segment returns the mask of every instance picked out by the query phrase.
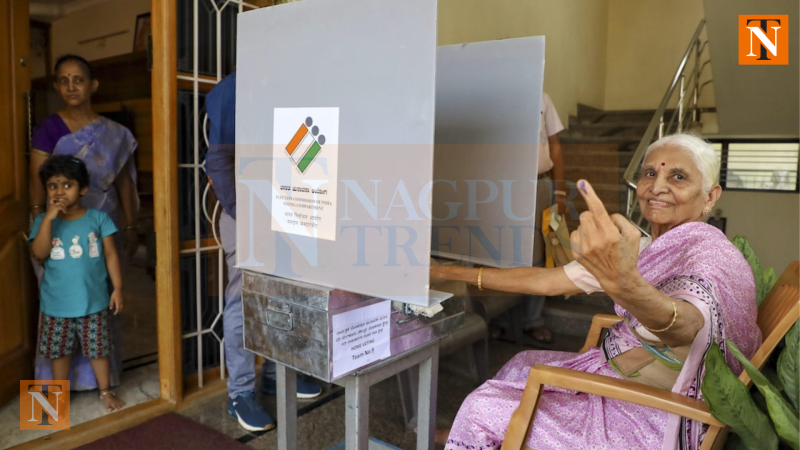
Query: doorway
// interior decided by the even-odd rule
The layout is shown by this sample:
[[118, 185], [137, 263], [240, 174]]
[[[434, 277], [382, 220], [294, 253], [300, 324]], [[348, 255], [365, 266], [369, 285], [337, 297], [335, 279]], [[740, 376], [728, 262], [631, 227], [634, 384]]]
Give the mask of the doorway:
[[[90, 62], [92, 77], [100, 82], [91, 99], [92, 110], [104, 118], [122, 125], [130, 131], [138, 145], [130, 158], [134, 167], [139, 210], [133, 221], [125, 217], [116, 223], [120, 236], [130, 229], [134, 238], [117, 240], [123, 281], [124, 310], [110, 322], [113, 349], [111, 356], [111, 384], [114, 392], [130, 408], [161, 398], [159, 376], [155, 278], [156, 256], [154, 218], [151, 77], [147, 47], [150, 24], [150, 0], [87, 2], [64, 0], [14, 0], [6, 5], [15, 26], [4, 28], [26, 38], [27, 48], [16, 49], [28, 62], [16, 72], [17, 79], [25, 79], [24, 96], [20, 96], [24, 131], [22, 145], [9, 154], [22, 157], [24, 168], [21, 177], [36, 182], [35, 173], [30, 167], [31, 156], [41, 154], [45, 161], [54, 148], [35, 148], [42, 143], [34, 137], [50, 116], [65, 109], [64, 101], [54, 88], [54, 64], [60, 56], [67, 54], [77, 55]], [[23, 379], [50, 379], [48, 360], [41, 358], [34, 361], [39, 302], [37, 277], [31, 276], [31, 262], [24, 248], [24, 240], [18, 239], [23, 245], [19, 280], [27, 280], [27, 301], [18, 307], [27, 315], [25, 325], [29, 350], [20, 366], [36, 369], [12, 379], [17, 383]], [[71, 426], [76, 427], [107, 415], [100, 401], [89, 361], [73, 357], [71, 405]], [[20, 401], [18, 395], [0, 401], [0, 434], [3, 448], [38, 439], [51, 433], [46, 431], [20, 431], [18, 423]], [[27, 183], [23, 181], [19, 195], [25, 216], [41, 213], [33, 204]], [[67, 136], [54, 136], [53, 140], [64, 148]], [[28, 233], [29, 225], [27, 217], [23, 232]]]

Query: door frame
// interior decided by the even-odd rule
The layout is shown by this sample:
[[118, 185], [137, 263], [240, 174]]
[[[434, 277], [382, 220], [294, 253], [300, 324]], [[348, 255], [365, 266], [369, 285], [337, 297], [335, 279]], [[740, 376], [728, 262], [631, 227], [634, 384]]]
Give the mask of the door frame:
[[[8, 29], [2, 31], [3, 38], [8, 40], [3, 45], [8, 51], [8, 60], [3, 62], [3, 69], [8, 63], [8, 72], [3, 74], [2, 91], [8, 98], [8, 104], [2, 108], [10, 113], [6, 130], [10, 133], [5, 144], [12, 157], [11, 167], [5, 168], [12, 171], [14, 195], [3, 200], [0, 212], [4, 220], [0, 227], [0, 241], [3, 245], [0, 251], [7, 250], [6, 256], [12, 259], [19, 259], [19, 271], [24, 280], [30, 273], [25, 244], [16, 241], [21, 230], [27, 231], [28, 206], [27, 165], [25, 154], [27, 140], [25, 136], [27, 129], [25, 104], [23, 100], [30, 89], [30, 71], [27, 63], [23, 63], [23, 58], [28, 58], [29, 46], [29, 34], [21, 29], [21, 23], [27, 26], [29, 19], [28, 5], [8, 0], [0, 4], [8, 15]], [[12, 380], [31, 379], [34, 373], [32, 363], [34, 358], [36, 343], [33, 337], [36, 326], [33, 320], [33, 308], [29, 283], [23, 281], [20, 285], [19, 297], [11, 300], [20, 303], [16, 320], [20, 321], [21, 342], [12, 350], [2, 356], [6, 364], [0, 365], [0, 376], [4, 381], [0, 396], [3, 400], [1, 405], [14, 398], [18, 392], [19, 383], [15, 384]], [[4, 246], [6, 242], [10, 243], [9, 247]], [[5, 384], [12, 381], [10, 385]]]
[[157, 252], [156, 277], [158, 348], [161, 400], [174, 404], [182, 403], [183, 395], [183, 383], [181, 361], [180, 273], [180, 257], [178, 224], [178, 164], [176, 155], [178, 146], [177, 89], [177, 0], [152, 0], [151, 6], [152, 59], [153, 158], [154, 198], [154, 213]]
[[[181, 362], [181, 340], [179, 267], [177, 159], [175, 155], [177, 147], [177, 0], [151, 0], [152, 74], [154, 213], [157, 252], [156, 277], [158, 358], [160, 385], [160, 398], [75, 426], [69, 430], [61, 431], [16, 446], [13, 450], [42, 449], [71, 449], [134, 426], [165, 413], [186, 407], [194, 401], [184, 402]], [[14, 7], [27, 12], [28, 0], [13, 0]], [[20, 55], [28, 53], [27, 45], [25, 49], [16, 48]], [[23, 106], [20, 101], [18, 111]]]

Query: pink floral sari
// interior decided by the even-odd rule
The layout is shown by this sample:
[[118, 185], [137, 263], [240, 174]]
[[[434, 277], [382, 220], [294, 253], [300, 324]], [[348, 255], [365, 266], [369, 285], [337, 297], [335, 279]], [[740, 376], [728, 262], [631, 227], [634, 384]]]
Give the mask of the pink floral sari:
[[[645, 279], [666, 295], [688, 301], [697, 307], [705, 318], [704, 328], [698, 333], [672, 391], [694, 398], [702, 398], [699, 387], [703, 376], [705, 355], [712, 344], [729, 338], [750, 358], [761, 344], [761, 335], [756, 323], [757, 310], [754, 281], [750, 267], [739, 252], [718, 229], [701, 222], [692, 222], [672, 229], [647, 246], [639, 255], [638, 269]], [[536, 450], [587, 449], [605, 450], [632, 449], [697, 450], [705, 434], [705, 427], [699, 423], [639, 405], [546, 386], [526, 445]], [[641, 344], [622, 321], [614, 326], [602, 346], [581, 354], [546, 351], [529, 351], [518, 354], [501, 369], [495, 378], [486, 382], [467, 397], [457, 415], [446, 446], [446, 450], [480, 450], [500, 448], [512, 413], [518, 407], [531, 366], [541, 364], [621, 378], [606, 360]], [[722, 343], [722, 348], [729, 366], [738, 374], [742, 368]], [[640, 323], [627, 311], [616, 305], [617, 314], [628, 319], [631, 328]]]

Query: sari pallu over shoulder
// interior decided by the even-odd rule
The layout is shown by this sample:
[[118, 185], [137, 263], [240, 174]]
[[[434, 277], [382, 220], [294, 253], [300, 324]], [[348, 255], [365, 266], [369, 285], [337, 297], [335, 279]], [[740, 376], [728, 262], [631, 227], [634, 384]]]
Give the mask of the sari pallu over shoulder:
[[[752, 272], [742, 256], [720, 231], [704, 223], [689, 223], [672, 229], [641, 250], [638, 261], [638, 270], [647, 281], [665, 295], [690, 302], [704, 315], [704, 326], [695, 337], [673, 386], [673, 391], [693, 398], [701, 398], [699, 387], [703, 374], [706, 353], [715, 340], [732, 339], [750, 357], [762, 342], [756, 322], [757, 310]], [[528, 447], [543, 450], [564, 450], [578, 448], [609, 450], [621, 448], [640, 449], [697, 450], [705, 434], [703, 425], [655, 409], [626, 402], [544, 386], [535, 420], [526, 440]], [[446, 450], [498, 449], [501, 445], [512, 414], [519, 404], [532, 365], [541, 364], [616, 378], [623, 378], [608, 362], [608, 358], [644, 346], [630, 329], [639, 330], [640, 323], [631, 313], [617, 305], [616, 313], [628, 319], [612, 327], [602, 346], [580, 354], [542, 351], [521, 352], [504, 365], [497, 375], [472, 392], [462, 404], [451, 430]], [[585, 268], [580, 267], [574, 272], [587, 279], [585, 285], [592, 290], [598, 284]], [[740, 372], [741, 368], [726, 351], [727, 360], [732, 369]]]
[[[714, 227], [701, 222], [692, 222], [675, 228], [661, 236], [640, 253], [638, 268], [641, 275], [661, 292], [671, 297], [688, 301], [698, 308], [704, 318], [704, 325], [695, 338], [688, 357], [671, 391], [701, 400], [700, 383], [704, 374], [706, 353], [715, 342], [721, 343], [728, 364], [735, 373], [741, 372], [742, 367], [724, 345], [724, 339], [731, 339], [748, 357], [752, 356], [760, 345], [762, 337], [757, 324], [757, 308], [754, 278], [748, 264], [737, 248], [729, 242], [723, 233]], [[703, 424], [669, 414], [662, 450], [682, 449], [691, 450], [699, 448], [706, 429]], [[617, 314], [629, 319], [629, 325], [635, 327], [641, 324], [627, 311], [616, 305]], [[621, 326], [617, 331], [623, 334], [631, 334]]]
[[101, 210], [110, 214], [117, 225], [121, 225], [119, 202], [114, 183], [122, 170], [127, 170], [135, 186], [136, 180], [136, 170], [134, 164], [127, 164], [137, 147], [136, 140], [127, 128], [104, 117], [100, 117], [80, 130], [60, 138], [52, 153], [72, 156], [80, 159], [86, 164], [90, 177], [89, 191], [83, 198], [84, 206]]

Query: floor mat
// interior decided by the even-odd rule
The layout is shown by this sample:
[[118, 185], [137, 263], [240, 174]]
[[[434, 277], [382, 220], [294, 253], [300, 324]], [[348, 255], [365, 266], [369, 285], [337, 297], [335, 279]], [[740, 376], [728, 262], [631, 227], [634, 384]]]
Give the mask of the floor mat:
[[80, 447], [79, 450], [170, 450], [175, 449], [210, 450], [245, 450], [250, 448], [238, 442], [234, 439], [182, 416], [174, 413], [169, 413], [150, 420], [142, 424]]

